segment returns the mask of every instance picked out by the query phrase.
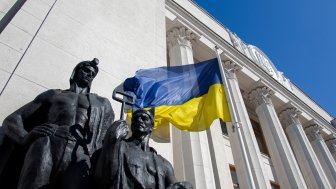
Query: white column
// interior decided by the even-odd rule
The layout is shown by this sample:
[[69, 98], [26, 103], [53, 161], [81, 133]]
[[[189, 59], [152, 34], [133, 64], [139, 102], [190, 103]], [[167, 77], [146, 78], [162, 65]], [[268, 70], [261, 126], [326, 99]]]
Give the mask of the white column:
[[215, 181], [215, 188], [218, 189], [233, 189], [233, 185], [228, 160], [226, 156], [225, 143], [220, 124], [220, 122], [217, 118], [213, 123], [210, 128], [206, 131], [207, 133], [209, 146], [211, 157], [213, 170]]
[[194, 64], [193, 55], [191, 40], [192, 40], [196, 37], [192, 32], [191, 30], [185, 28], [185, 27], [181, 27], [179, 28], [175, 28], [170, 31], [167, 36], [168, 50], [169, 56], [170, 66], [175, 66], [189, 64]]
[[[210, 154], [208, 141], [206, 131], [200, 132], [184, 132], [172, 127], [171, 131], [171, 135], [173, 147], [173, 158], [175, 173], [179, 180], [186, 180], [192, 182], [195, 188], [203, 189], [215, 189], [215, 183]], [[195, 36], [192, 31], [183, 27], [175, 28], [172, 31], [168, 32], [168, 45], [170, 65], [171, 66], [190, 64], [194, 64], [191, 41]]]
[[318, 189], [327, 188], [331, 188], [331, 187], [328, 181], [320, 163], [319, 162], [317, 157], [314, 152], [313, 148], [311, 146], [307, 137], [299, 120], [300, 111], [291, 105], [287, 103], [286, 108], [282, 109], [280, 113], [279, 112], [279, 117], [289, 139], [291, 146], [298, 161], [298, 163], [308, 187], [309, 188], [313, 189], [320, 188]]
[[274, 93], [273, 91], [260, 82], [258, 82], [254, 88], [247, 93], [247, 97], [248, 99], [254, 107], [258, 116], [260, 123], [272, 161], [277, 176], [280, 184], [281, 188], [307, 188], [295, 158], [285, 134], [281, 126], [280, 122], [270, 98]]
[[313, 120], [310, 121], [304, 124], [304, 128], [310, 142], [324, 171], [331, 185], [336, 187], [336, 163], [331, 154], [325, 142], [320, 133], [321, 127]]
[[[236, 72], [241, 69], [237, 64], [231, 61], [226, 61], [224, 64], [225, 73], [228, 83], [227, 89], [231, 91], [232, 97], [232, 105], [235, 106], [237, 120], [241, 121], [238, 123], [233, 123], [233, 126], [227, 128], [229, 136], [230, 142], [239, 182], [240, 188], [244, 188], [248, 189], [252, 188], [261, 189], [271, 188], [269, 180], [265, 176], [264, 171], [264, 164], [262, 158], [254, 133], [241, 92], [236, 75]], [[236, 130], [238, 125], [241, 130], [242, 142], [239, 138], [237, 130]], [[249, 174], [249, 171], [252, 175], [252, 178]]]
[[331, 134], [327, 136], [325, 141], [329, 150], [332, 155], [332, 156], [336, 162], [336, 134], [332, 134], [334, 133]]

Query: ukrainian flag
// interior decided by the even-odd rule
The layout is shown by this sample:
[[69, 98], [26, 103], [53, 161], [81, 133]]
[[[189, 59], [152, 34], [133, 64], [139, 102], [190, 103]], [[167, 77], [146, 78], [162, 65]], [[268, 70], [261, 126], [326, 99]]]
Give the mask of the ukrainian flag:
[[[194, 64], [170, 67], [163, 67], [148, 69], [138, 70], [135, 76], [126, 80], [123, 85], [125, 92], [132, 93], [135, 97], [135, 108], [150, 108], [155, 107], [155, 126], [166, 125], [172, 123], [176, 127], [182, 130], [189, 131], [202, 131], [209, 128], [214, 119], [221, 118], [225, 123], [231, 120], [228, 107], [228, 103], [226, 99], [217, 59], [212, 59], [206, 61]], [[131, 116], [130, 112], [127, 116]]]

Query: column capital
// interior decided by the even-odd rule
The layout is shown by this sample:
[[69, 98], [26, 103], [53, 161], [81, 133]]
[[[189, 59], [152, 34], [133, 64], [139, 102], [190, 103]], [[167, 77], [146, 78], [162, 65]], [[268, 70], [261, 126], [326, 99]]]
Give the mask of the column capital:
[[184, 27], [176, 27], [167, 32], [167, 38], [168, 50], [169, 50], [176, 45], [185, 46], [191, 48], [192, 48], [191, 41], [192, 40], [196, 38], [196, 36], [191, 30]]
[[242, 68], [242, 67], [238, 65], [238, 64], [231, 60], [227, 60], [223, 62], [222, 63], [224, 68], [226, 72], [226, 76], [230, 79], [236, 79], [236, 73], [239, 72]]
[[288, 103], [286, 107], [287, 108], [282, 109], [279, 113], [279, 119], [283, 127], [286, 128], [291, 125], [293, 124], [296, 125], [301, 125], [300, 121], [299, 120], [299, 114], [300, 116], [302, 112], [296, 108], [292, 106], [288, 106]]
[[312, 141], [316, 140], [316, 139], [320, 140], [324, 140], [321, 134], [321, 131], [322, 127], [316, 122], [317, 121], [313, 119], [309, 121], [308, 121], [305, 123], [303, 125], [305, 132], [306, 133], [309, 140]]
[[254, 107], [252, 108], [256, 108], [262, 104], [266, 103], [267, 104], [272, 104], [272, 102], [270, 98], [274, 93], [274, 91], [270, 89], [270, 88], [263, 84], [263, 82], [259, 80], [256, 84], [252, 86], [250, 90], [246, 90], [249, 91], [244, 95], [248, 100], [248, 102]]
[[325, 141], [329, 149], [332, 154], [335, 153], [336, 153], [336, 134], [332, 133], [333, 134], [329, 134], [326, 138]]

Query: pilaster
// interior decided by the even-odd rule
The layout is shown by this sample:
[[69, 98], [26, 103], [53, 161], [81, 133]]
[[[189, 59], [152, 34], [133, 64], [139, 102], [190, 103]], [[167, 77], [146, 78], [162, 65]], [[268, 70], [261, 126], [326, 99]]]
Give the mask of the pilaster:
[[246, 97], [253, 107], [255, 108], [266, 142], [274, 167], [274, 169], [279, 180], [280, 186], [283, 188], [307, 188], [295, 158], [285, 134], [282, 128], [278, 117], [275, 110], [272, 102], [271, 97], [274, 93], [270, 88], [264, 85], [262, 81], [259, 81], [247, 92]]
[[304, 124], [304, 128], [310, 142], [313, 148], [322, 167], [331, 185], [332, 186], [336, 186], [336, 163], [331, 154], [321, 134], [321, 128], [317, 123], [315, 120], [311, 120]]
[[299, 159], [298, 164], [302, 172], [304, 178], [308, 187], [312, 189], [319, 188], [331, 188], [329, 182], [315, 153], [304, 131], [299, 119], [301, 112], [290, 104], [286, 104], [284, 108], [280, 111], [279, 116], [281, 122], [286, 132], [292, 148], [294, 152], [296, 159]]

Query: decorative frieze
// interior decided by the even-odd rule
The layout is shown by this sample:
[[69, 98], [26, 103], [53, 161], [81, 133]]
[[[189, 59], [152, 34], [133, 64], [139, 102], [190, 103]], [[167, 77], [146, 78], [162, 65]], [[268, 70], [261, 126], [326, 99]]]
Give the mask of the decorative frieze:
[[289, 79], [286, 78], [282, 72], [278, 71], [272, 62], [263, 51], [262, 51], [257, 47], [246, 43], [242, 40], [234, 33], [227, 29], [229, 33], [231, 41], [234, 47], [235, 48], [239, 51], [245, 55], [251, 60], [253, 61], [260, 67], [265, 71], [272, 77], [277, 80], [284, 86], [288, 89], [292, 91], [291, 83], [290, 83]]

